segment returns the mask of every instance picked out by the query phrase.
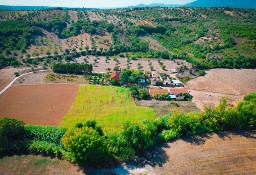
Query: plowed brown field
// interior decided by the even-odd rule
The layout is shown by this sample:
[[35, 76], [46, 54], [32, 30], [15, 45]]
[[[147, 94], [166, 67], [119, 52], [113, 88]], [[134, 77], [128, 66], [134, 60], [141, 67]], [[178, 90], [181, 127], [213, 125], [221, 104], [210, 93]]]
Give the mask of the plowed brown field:
[[12, 87], [0, 97], [0, 118], [7, 117], [15, 118], [23, 121], [27, 124], [42, 125], [53, 125], [58, 126], [64, 116], [68, 111], [76, 96], [79, 85], [49, 84], [47, 85], [30, 85], [16, 86]]

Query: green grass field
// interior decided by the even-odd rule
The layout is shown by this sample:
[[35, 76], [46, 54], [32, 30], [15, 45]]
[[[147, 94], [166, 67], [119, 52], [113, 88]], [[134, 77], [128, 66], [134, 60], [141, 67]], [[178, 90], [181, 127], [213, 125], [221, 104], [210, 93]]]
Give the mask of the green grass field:
[[69, 111], [64, 118], [60, 126], [63, 127], [69, 127], [73, 126], [77, 123], [81, 122], [85, 122], [89, 120], [93, 120], [97, 121], [98, 125], [102, 126], [105, 131], [109, 132], [121, 130], [123, 123], [130, 121], [134, 122], [144, 120], [148, 120], [156, 118], [156, 114], [153, 109], [148, 107], [136, 106], [132, 98], [127, 89], [119, 87], [108, 86], [88, 85], [81, 85], [77, 96], [74, 102]]

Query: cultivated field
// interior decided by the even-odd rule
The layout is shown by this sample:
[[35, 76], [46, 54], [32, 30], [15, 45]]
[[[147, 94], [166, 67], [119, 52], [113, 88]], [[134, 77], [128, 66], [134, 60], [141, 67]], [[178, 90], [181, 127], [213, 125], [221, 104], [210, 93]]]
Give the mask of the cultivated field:
[[75, 98], [77, 93], [78, 87], [77, 85], [25, 85], [21, 86], [16, 86], [12, 87], [6, 92], [0, 96], [0, 117], [9, 117], [18, 119], [23, 120], [26, 124], [43, 125], [53, 125], [58, 126], [60, 123], [64, 115], [66, 114]]
[[148, 107], [136, 106], [131, 96], [125, 88], [115, 87], [102, 86], [92, 85], [81, 85], [77, 96], [71, 108], [62, 121], [61, 126], [65, 127], [69, 127], [74, 125], [79, 122], [85, 122], [89, 120], [96, 120], [99, 125], [103, 127], [103, 129], [109, 131], [109, 132], [119, 130], [122, 126], [123, 123], [129, 121], [134, 122], [143, 120], [147, 120], [157, 118], [154, 110]]
[[212, 105], [217, 105], [220, 100], [225, 95], [228, 99], [229, 104], [233, 105], [237, 103], [237, 101], [241, 100], [243, 96], [247, 93], [251, 92], [256, 91], [256, 70], [248, 69], [213, 69], [208, 71], [206, 75], [192, 80], [187, 83], [187, 87], [189, 88], [190, 92], [193, 96], [193, 102], [201, 109], [203, 108], [203, 104]]

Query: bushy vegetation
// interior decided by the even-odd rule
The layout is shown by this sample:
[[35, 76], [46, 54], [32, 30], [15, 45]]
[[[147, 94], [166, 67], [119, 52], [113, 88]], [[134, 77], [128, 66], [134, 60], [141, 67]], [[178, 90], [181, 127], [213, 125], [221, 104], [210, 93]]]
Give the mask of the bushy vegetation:
[[57, 73], [70, 74], [90, 74], [92, 71], [92, 66], [91, 64], [87, 64], [81, 63], [83, 64], [75, 63], [68, 63], [64, 64], [60, 63], [55, 63], [57, 64], [53, 64], [52, 67], [53, 72]]
[[12, 50], [16, 50], [27, 49], [31, 44], [35, 44], [35, 39], [36, 41], [37, 36], [42, 36], [43, 34], [41, 29], [28, 22], [20, 20], [11, 20], [9, 21], [1, 21], [0, 24], [0, 50], [4, 50], [7, 49]]
[[69, 160], [78, 164], [95, 166], [100, 165], [110, 165], [116, 162], [131, 160], [136, 155], [141, 155], [148, 149], [159, 143], [184, 136], [188, 136], [208, 132], [230, 130], [256, 129], [256, 93], [252, 93], [245, 96], [243, 101], [239, 102], [236, 107], [229, 107], [225, 98], [221, 101], [217, 107], [205, 107], [205, 111], [198, 113], [193, 112], [186, 114], [177, 112], [156, 119], [148, 120], [132, 121], [124, 123], [122, 129], [117, 132], [109, 134], [104, 132], [101, 127], [97, 126], [95, 121], [89, 121], [81, 123], [77, 123], [68, 129], [69, 130], [54, 127], [32, 126], [24, 126], [23, 122], [8, 118], [0, 119], [0, 153], [5, 153], [13, 151], [21, 151], [19, 146], [15, 145], [17, 143], [24, 143], [25, 139], [27, 144], [21, 144], [23, 149], [29, 150], [33, 152], [63, 156]]

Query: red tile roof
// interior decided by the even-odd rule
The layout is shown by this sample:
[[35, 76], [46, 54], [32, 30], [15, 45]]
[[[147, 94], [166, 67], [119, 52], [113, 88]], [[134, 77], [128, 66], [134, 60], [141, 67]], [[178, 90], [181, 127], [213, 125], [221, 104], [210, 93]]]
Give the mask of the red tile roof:
[[118, 71], [114, 71], [111, 73], [110, 80], [117, 79], [115, 80], [120, 81], [120, 72]]
[[168, 90], [166, 89], [154, 88], [156, 89], [151, 89], [150, 88], [149, 93], [152, 97], [152, 95], [161, 94], [168, 94]]
[[188, 93], [188, 90], [185, 88], [170, 88], [170, 92], [169, 90], [170, 94], [177, 94], [184, 93]]

